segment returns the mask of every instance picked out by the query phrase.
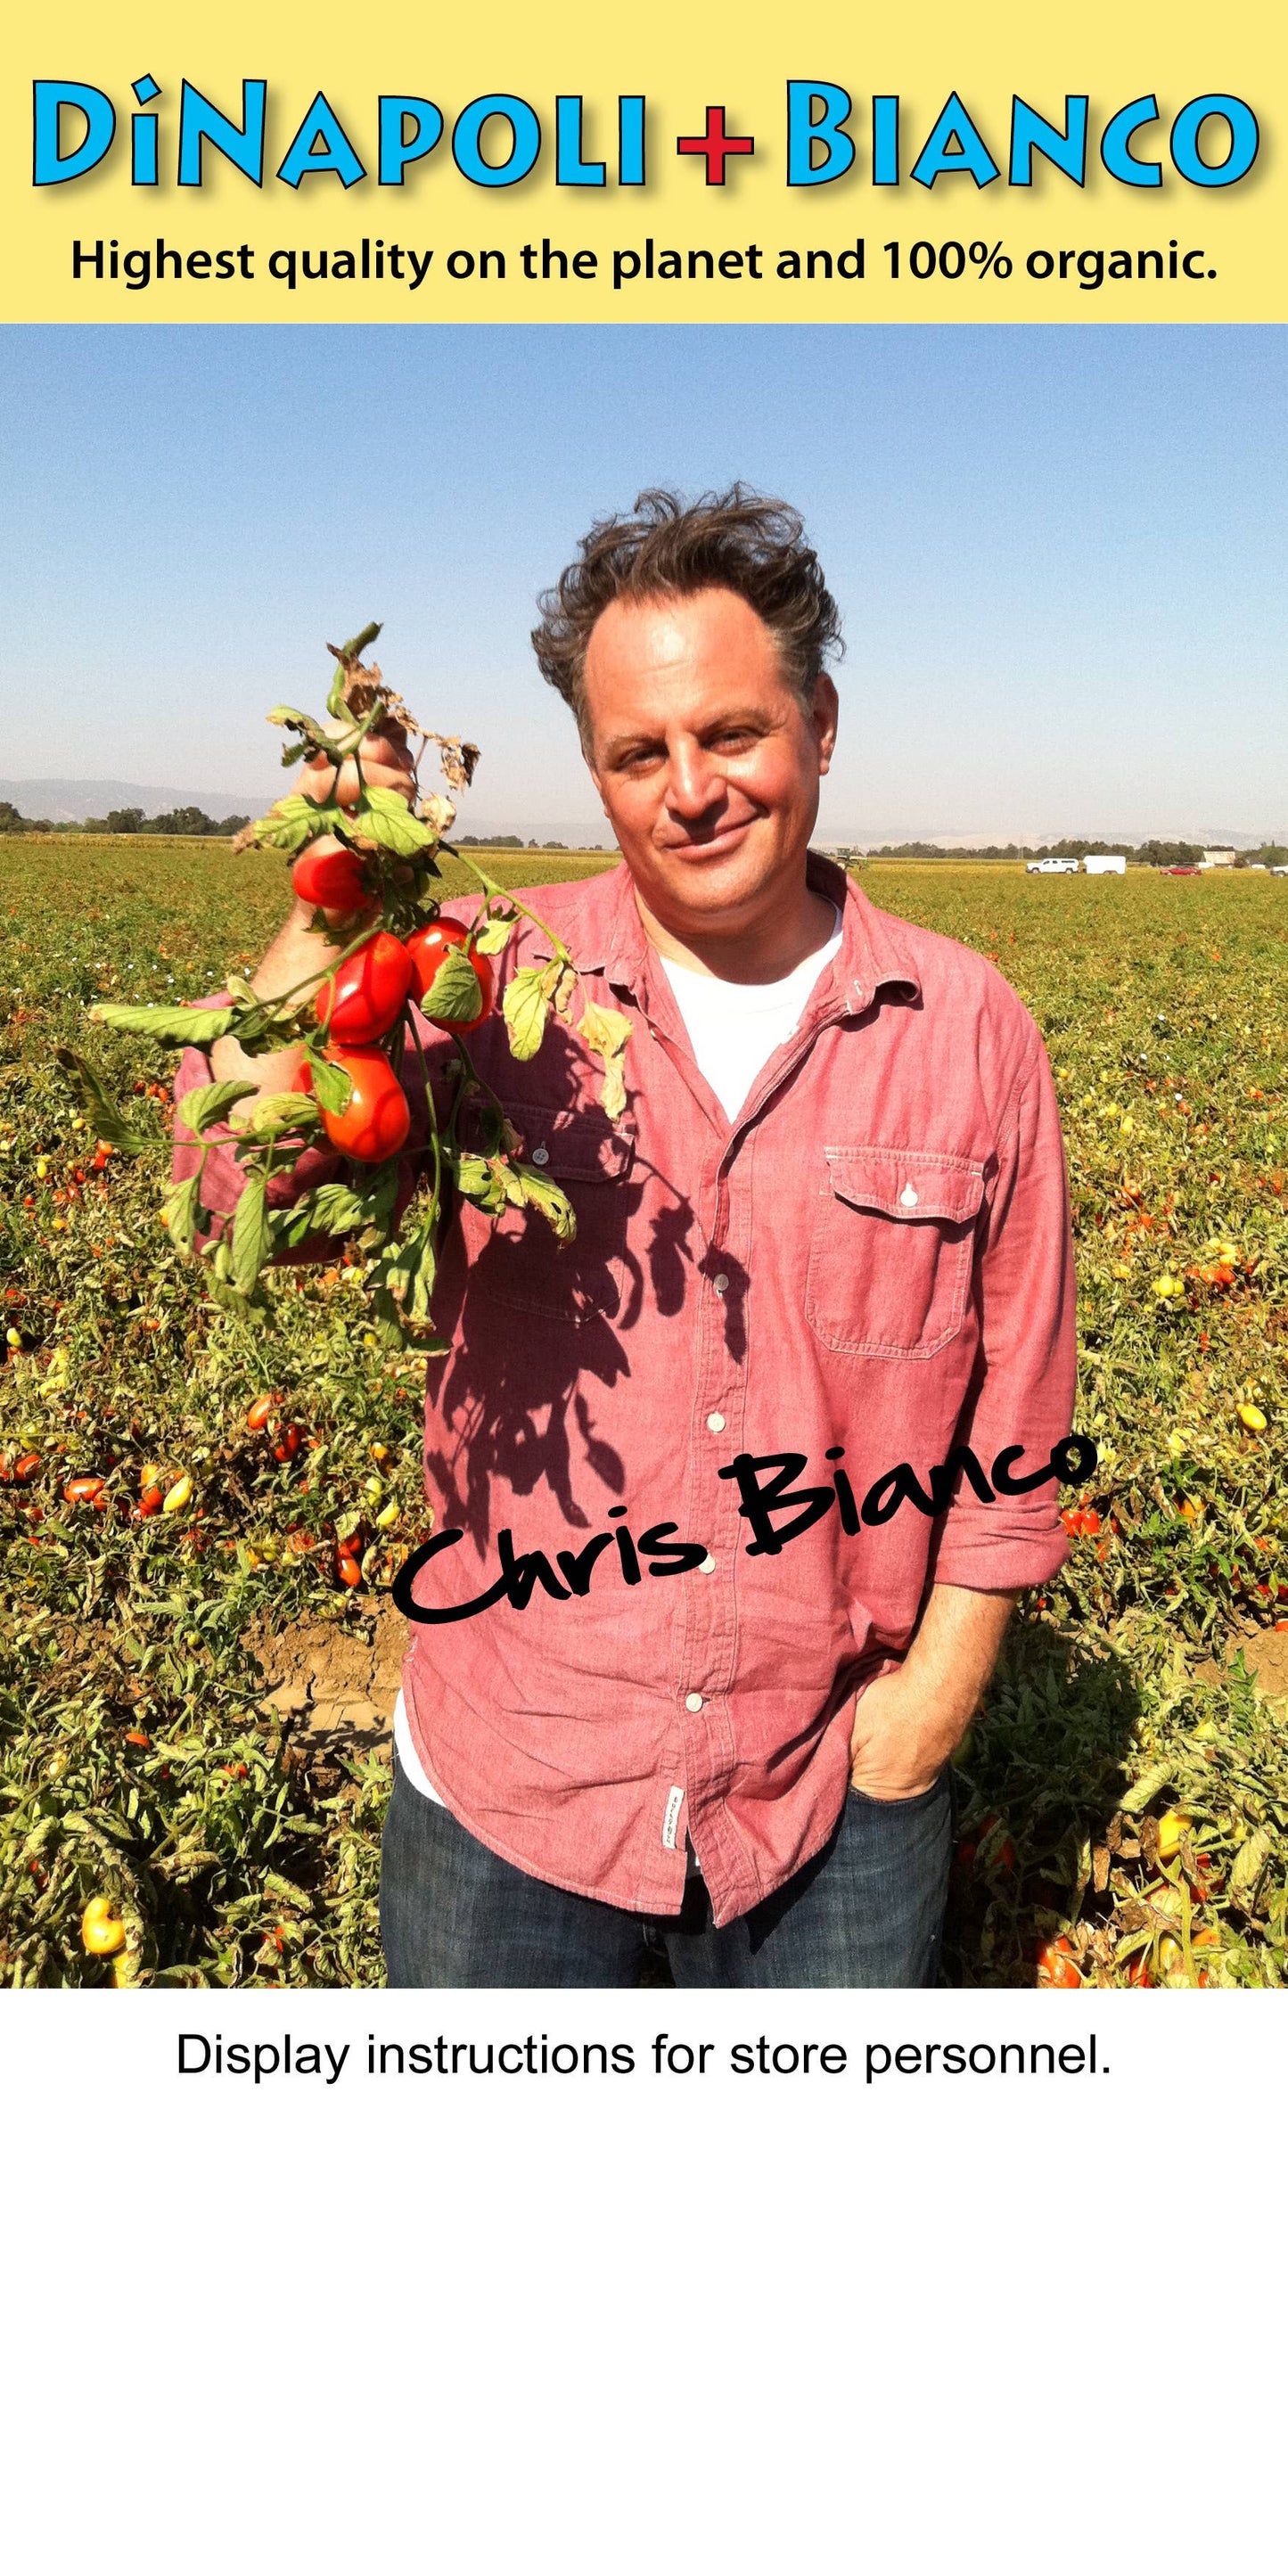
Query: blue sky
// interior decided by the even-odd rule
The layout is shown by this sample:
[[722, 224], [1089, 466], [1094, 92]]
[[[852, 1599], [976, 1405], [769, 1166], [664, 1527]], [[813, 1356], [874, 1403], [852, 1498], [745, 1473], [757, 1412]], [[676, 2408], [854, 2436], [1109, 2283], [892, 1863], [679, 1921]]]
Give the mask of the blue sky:
[[846, 618], [842, 737], [819, 835], [1288, 832], [1285, 683], [1288, 331], [1270, 327], [140, 327], [14, 328], [3, 333], [4, 697], [0, 775], [118, 777], [232, 793], [277, 791], [270, 703], [320, 704], [325, 640], [381, 616], [384, 665], [424, 722], [477, 739], [485, 756], [461, 826], [597, 839], [606, 834], [563, 707], [538, 679], [527, 642], [536, 591], [556, 574], [590, 519], [656, 482], [698, 489], [740, 476], [801, 508]]

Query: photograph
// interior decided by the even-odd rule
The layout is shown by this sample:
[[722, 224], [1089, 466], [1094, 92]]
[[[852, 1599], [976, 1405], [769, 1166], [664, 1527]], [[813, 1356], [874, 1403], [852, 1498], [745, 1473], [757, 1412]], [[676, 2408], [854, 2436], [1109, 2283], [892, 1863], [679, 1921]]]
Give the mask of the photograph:
[[1288, 1522], [1277, 1442], [1288, 1415], [1285, 329], [1276, 325], [321, 325], [9, 325], [0, 409], [9, 503], [0, 788], [0, 1554], [0, 1982], [23, 1989], [1281, 1989], [1288, 1980]]

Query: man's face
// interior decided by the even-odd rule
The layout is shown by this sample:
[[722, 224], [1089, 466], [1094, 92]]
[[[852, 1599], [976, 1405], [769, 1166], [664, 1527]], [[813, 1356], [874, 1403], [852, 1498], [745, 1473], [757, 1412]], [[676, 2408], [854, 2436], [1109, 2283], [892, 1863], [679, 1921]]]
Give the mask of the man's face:
[[760, 922], [777, 895], [799, 899], [807, 847], [835, 737], [837, 701], [830, 678], [819, 679], [810, 711], [803, 709], [784, 676], [773, 634], [743, 598], [722, 588], [683, 597], [610, 605], [593, 629], [584, 670], [589, 766], [637, 889], [658, 920], [676, 933], [745, 930]]

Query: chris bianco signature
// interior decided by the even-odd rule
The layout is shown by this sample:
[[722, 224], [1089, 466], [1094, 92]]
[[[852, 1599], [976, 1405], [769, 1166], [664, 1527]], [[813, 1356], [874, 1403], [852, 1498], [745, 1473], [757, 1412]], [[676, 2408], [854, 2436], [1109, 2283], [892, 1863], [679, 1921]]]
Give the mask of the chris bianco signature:
[[[857, 1502], [848, 1473], [834, 1464], [829, 1482], [810, 1485], [795, 1482], [809, 1463], [806, 1453], [739, 1454], [718, 1476], [736, 1483], [741, 1497], [738, 1515], [750, 1525], [747, 1556], [776, 1555], [835, 1508], [847, 1536], [890, 1521], [905, 1502], [930, 1519], [947, 1513], [959, 1476], [964, 1477], [982, 1504], [1032, 1491], [1049, 1482], [1083, 1483], [1099, 1461], [1096, 1443], [1085, 1435], [1073, 1434], [1055, 1444], [1041, 1465], [1020, 1475], [1014, 1470], [1025, 1453], [1022, 1443], [1003, 1448], [987, 1475], [969, 1446], [956, 1445], [942, 1463], [929, 1469], [928, 1491], [907, 1461], [883, 1473]], [[498, 1578], [468, 1602], [440, 1607], [422, 1605], [413, 1598], [414, 1579], [442, 1551], [458, 1543], [465, 1534], [460, 1528], [445, 1528], [409, 1557], [391, 1586], [394, 1602], [409, 1619], [424, 1624], [446, 1624], [476, 1617], [506, 1599], [520, 1612], [527, 1608], [537, 1585], [555, 1601], [587, 1596], [597, 1564], [615, 1545], [621, 1581], [633, 1587], [647, 1574], [657, 1580], [702, 1568], [710, 1554], [705, 1542], [676, 1538], [677, 1522], [665, 1520], [634, 1537], [624, 1525], [597, 1533], [577, 1550], [558, 1549], [553, 1567], [543, 1550], [516, 1553], [514, 1533], [508, 1528], [497, 1533]], [[619, 1504], [605, 1514], [609, 1522], [624, 1523], [629, 1506]], [[846, 1454], [842, 1445], [824, 1453], [830, 1463]]]

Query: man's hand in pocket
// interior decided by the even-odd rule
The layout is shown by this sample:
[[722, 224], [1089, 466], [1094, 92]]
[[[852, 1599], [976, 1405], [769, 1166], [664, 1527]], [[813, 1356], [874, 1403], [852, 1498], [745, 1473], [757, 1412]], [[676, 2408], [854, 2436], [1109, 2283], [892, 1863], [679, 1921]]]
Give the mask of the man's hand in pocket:
[[902, 1666], [874, 1680], [856, 1701], [851, 1748], [851, 1786], [873, 1799], [890, 1801], [918, 1796], [930, 1789], [966, 1731], [992, 1669], [1017, 1593], [972, 1592], [961, 1587], [935, 1586], [928, 1597], [915, 1636]]

